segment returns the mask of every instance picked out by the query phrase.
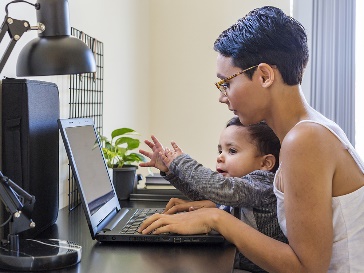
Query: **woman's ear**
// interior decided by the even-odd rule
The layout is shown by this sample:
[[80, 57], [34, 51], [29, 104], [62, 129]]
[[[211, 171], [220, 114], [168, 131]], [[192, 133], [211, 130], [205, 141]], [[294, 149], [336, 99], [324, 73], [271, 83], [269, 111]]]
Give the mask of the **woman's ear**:
[[270, 154], [266, 155], [265, 154], [262, 158], [261, 166], [261, 170], [271, 171], [274, 167], [276, 162], [276, 159], [274, 155]]
[[275, 77], [273, 68], [269, 65], [265, 63], [261, 63], [260, 65], [259, 63], [258, 69], [260, 73], [259, 78], [261, 85], [266, 88], [272, 85], [274, 81], [274, 77]]

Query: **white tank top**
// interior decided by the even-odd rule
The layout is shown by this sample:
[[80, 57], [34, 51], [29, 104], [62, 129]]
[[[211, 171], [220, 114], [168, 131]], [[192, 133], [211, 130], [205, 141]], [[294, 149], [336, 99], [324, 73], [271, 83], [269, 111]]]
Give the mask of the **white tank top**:
[[[332, 197], [333, 220], [334, 234], [332, 256], [328, 272], [331, 273], [364, 273], [364, 186], [353, 192], [342, 196]], [[340, 127], [332, 121], [327, 119], [320, 120], [322, 121], [304, 120], [295, 125], [304, 122], [311, 122], [319, 124], [325, 127], [335, 135], [344, 145], [364, 174], [364, 164]], [[283, 232], [287, 237], [286, 218], [284, 208], [284, 194], [276, 186], [277, 181], [281, 179], [280, 167], [276, 173], [274, 184], [274, 192], [277, 198], [277, 214], [279, 223]]]

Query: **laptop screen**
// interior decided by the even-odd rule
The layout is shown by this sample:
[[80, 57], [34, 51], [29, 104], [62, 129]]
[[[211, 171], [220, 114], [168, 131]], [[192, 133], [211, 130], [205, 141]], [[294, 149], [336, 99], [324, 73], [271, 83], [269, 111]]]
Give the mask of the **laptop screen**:
[[88, 205], [91, 216], [108, 201], [114, 197], [114, 193], [103, 157], [101, 149], [98, 142], [95, 130], [93, 125], [87, 125], [85, 126], [78, 126], [65, 128], [66, 133], [69, 145], [73, 155], [74, 161], [77, 167], [78, 177], [82, 185], [83, 194], [86, 202]]
[[[112, 183], [110, 180], [101, 147], [98, 140], [97, 133], [91, 118], [77, 118], [73, 119], [62, 119], [58, 120], [60, 130], [73, 173], [77, 183], [87, 222], [93, 239], [97, 239], [101, 241], [143, 241], [135, 238], [146, 235], [139, 234], [121, 234], [119, 229], [112, 230], [115, 224], [120, 223], [125, 224], [135, 212], [137, 208], [121, 208]], [[202, 235], [202, 238], [197, 239], [200, 235], [185, 236], [182, 242], [207, 242], [207, 237], [210, 242], [223, 242], [224, 238], [220, 235], [210, 236]], [[181, 235], [177, 235], [169, 234], [167, 242], [173, 242], [180, 243], [182, 239]], [[166, 243], [166, 236], [163, 241], [157, 238], [160, 236], [149, 236], [157, 239], [152, 242], [159, 242]], [[155, 212], [155, 207], [150, 209]]]

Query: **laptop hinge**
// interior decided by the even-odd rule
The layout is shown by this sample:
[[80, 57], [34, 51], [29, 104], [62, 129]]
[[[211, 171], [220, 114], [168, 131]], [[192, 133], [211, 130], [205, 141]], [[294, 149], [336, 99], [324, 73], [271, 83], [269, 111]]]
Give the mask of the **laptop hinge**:
[[124, 209], [120, 211], [115, 215], [113, 215], [111, 221], [101, 230], [106, 231], [110, 231], [114, 229], [115, 227], [123, 217], [127, 214], [128, 210]]

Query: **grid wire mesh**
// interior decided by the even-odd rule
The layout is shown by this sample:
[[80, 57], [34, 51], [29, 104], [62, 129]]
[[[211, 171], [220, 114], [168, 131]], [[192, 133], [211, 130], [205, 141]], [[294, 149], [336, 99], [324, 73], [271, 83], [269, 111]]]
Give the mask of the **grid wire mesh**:
[[[87, 73], [70, 75], [70, 81], [69, 88], [70, 92], [69, 105], [69, 118], [93, 118], [96, 129], [101, 135], [103, 132], [103, 89], [104, 67], [104, 52], [103, 43], [77, 29], [72, 27], [71, 30], [71, 35], [81, 40], [91, 49], [94, 54], [97, 68], [95, 73]], [[69, 175], [68, 179], [69, 185], [68, 199], [69, 203], [69, 210], [72, 210], [80, 204], [80, 197], [76, 182], [69, 165]]]

